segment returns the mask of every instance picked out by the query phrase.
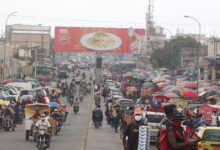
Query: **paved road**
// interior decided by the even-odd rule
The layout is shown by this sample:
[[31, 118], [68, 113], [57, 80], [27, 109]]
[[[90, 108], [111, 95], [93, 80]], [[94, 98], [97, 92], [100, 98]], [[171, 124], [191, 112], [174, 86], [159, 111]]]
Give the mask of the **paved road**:
[[[90, 123], [91, 107], [91, 98], [94, 96], [89, 94], [80, 105], [80, 110], [78, 115], [73, 114], [72, 108], [68, 105], [67, 105], [70, 112], [66, 121], [61, 131], [57, 136], [53, 136], [51, 142], [51, 149], [56, 150], [89, 150], [93, 149], [96, 150], [102, 150], [106, 145], [110, 149], [123, 150], [117, 134], [114, 133], [109, 126], [104, 123], [103, 129], [98, 130], [92, 127]], [[25, 135], [24, 124], [20, 125], [17, 125], [15, 132], [9, 132], [5, 133], [4, 131], [0, 131], [0, 150], [32, 150], [36, 149], [36, 144], [33, 140], [27, 141], [25, 139]], [[67, 103], [65, 98], [61, 98], [61, 103]], [[153, 150], [157, 150], [153, 145], [150, 149]], [[102, 142], [104, 138], [105, 142]], [[86, 146], [87, 143], [87, 148]]]

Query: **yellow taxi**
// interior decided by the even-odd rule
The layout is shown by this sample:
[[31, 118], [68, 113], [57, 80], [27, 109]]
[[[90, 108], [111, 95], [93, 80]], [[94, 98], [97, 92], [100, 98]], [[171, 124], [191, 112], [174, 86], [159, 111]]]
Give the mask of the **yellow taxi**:
[[197, 145], [198, 150], [220, 150], [220, 127], [207, 126], [205, 127], [200, 127], [196, 129], [196, 133], [201, 139], [202, 140], [198, 142], [198, 147]]

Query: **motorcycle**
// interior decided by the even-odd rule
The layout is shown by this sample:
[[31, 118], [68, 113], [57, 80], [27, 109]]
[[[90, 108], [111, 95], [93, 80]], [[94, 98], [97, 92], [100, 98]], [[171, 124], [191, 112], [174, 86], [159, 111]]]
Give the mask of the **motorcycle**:
[[71, 107], [73, 104], [74, 98], [73, 97], [69, 97], [69, 103]]
[[38, 149], [41, 150], [47, 150], [48, 146], [48, 142], [50, 142], [46, 140], [46, 130], [44, 129], [40, 129], [38, 135], [39, 133], [40, 138], [39, 136], [39, 142]]
[[79, 111], [79, 105], [74, 105], [74, 110], [73, 110], [76, 115]]
[[60, 119], [56, 119], [56, 130], [54, 134], [57, 135], [58, 135], [58, 131], [59, 133], [61, 129], [61, 124], [59, 120]]
[[14, 132], [14, 128], [12, 128], [13, 124], [12, 123], [12, 119], [11, 121], [10, 117], [4, 117], [3, 120], [3, 128], [5, 132], [9, 131], [11, 127]]
[[15, 123], [18, 124], [22, 124], [23, 120], [22, 119], [22, 112], [19, 112], [15, 113]]
[[66, 120], [67, 115], [66, 112], [62, 111], [61, 114], [62, 118], [62, 122], [65, 122]]

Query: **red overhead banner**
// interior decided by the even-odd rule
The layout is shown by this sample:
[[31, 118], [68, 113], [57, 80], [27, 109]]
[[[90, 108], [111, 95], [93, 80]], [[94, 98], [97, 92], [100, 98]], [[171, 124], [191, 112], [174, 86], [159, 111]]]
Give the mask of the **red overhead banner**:
[[55, 30], [55, 35], [54, 50], [57, 52], [91, 52], [114, 53], [130, 53], [139, 54], [143, 53], [144, 47], [144, 40], [145, 30], [143, 29], [135, 29], [129, 28], [131, 29], [121, 28], [99, 28], [77, 27], [56, 27]]

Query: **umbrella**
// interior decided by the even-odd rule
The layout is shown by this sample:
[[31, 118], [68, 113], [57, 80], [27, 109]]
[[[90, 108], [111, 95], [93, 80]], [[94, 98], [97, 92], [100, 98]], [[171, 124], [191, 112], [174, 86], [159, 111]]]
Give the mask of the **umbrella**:
[[166, 97], [171, 99], [172, 98], [181, 98], [179, 96], [174, 93], [168, 93], [163, 95], [166, 96]]
[[138, 76], [140, 74], [137, 72], [132, 72], [131, 75], [134, 76]]
[[6, 101], [0, 99], [0, 105], [8, 105], [9, 103], [10, 102]]
[[177, 78], [180, 79], [178, 78], [183, 78], [183, 76], [182, 75], [179, 75], [175, 77]]
[[186, 88], [191, 88], [196, 89], [197, 87], [198, 86], [194, 83], [187, 83], [183, 86]]
[[60, 107], [60, 103], [58, 106], [58, 103], [54, 102], [50, 102], [50, 104], [49, 104], [51, 108], [56, 108]]
[[140, 72], [143, 74], [145, 74], [149, 72], [145, 70]]
[[165, 79], [161, 78], [155, 78], [154, 80], [153, 78], [153, 83], [157, 83], [161, 82], [166, 81]]
[[169, 84], [168, 83], [164, 83], [160, 85], [159, 88], [162, 89], [165, 87], [169, 86]]
[[140, 80], [144, 80], [148, 77], [146, 76], [138, 76], [137, 78]]
[[169, 90], [175, 86], [169, 85], [167, 86], [162, 89], [162, 91], [166, 91]]
[[131, 74], [130, 73], [126, 73], [125, 75], [124, 73], [124, 77], [131, 77]]
[[183, 90], [183, 95], [186, 97], [193, 99], [197, 99], [198, 97], [198, 95], [195, 91], [191, 90], [185, 90], [184, 92]]

